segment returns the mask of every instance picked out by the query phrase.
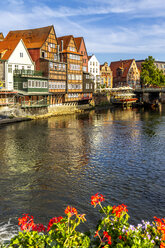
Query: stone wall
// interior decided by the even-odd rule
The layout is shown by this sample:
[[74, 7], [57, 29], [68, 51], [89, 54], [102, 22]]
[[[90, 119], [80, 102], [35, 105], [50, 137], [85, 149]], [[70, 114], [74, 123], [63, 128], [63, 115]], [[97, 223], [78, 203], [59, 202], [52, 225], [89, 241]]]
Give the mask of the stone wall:
[[110, 94], [106, 93], [95, 93], [94, 95], [93, 93], [93, 97], [95, 104], [95, 106], [108, 105], [112, 104], [110, 102]]
[[9, 107], [11, 106], [6, 106], [4, 107], [0, 107], [0, 116], [3, 117], [23, 117], [40, 115], [44, 115], [48, 113], [48, 109], [47, 107], [39, 108], [20, 108], [19, 106]]
[[34, 119], [37, 118], [46, 118], [52, 116], [60, 115], [64, 115], [76, 113], [80, 113], [91, 108], [92, 107], [88, 104], [84, 105], [80, 105], [71, 103], [71, 104], [52, 105], [48, 107], [32, 108], [25, 108], [21, 109], [20, 106], [11, 107], [7, 106], [3, 107], [0, 107], [0, 114], [1, 118], [6, 117], [29, 117]]

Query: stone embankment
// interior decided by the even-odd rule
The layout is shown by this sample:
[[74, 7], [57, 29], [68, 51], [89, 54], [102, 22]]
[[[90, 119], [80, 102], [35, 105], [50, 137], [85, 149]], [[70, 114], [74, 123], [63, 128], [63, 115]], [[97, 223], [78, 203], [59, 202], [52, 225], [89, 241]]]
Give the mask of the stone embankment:
[[36, 108], [22, 109], [17, 106], [10, 108], [12, 107], [5, 107], [0, 109], [0, 114], [1, 118], [0, 121], [0, 125], [17, 122], [30, 120], [39, 119], [44, 119], [55, 116], [65, 115], [77, 113], [82, 113], [86, 110], [89, 110], [93, 108], [92, 106], [88, 104], [84, 105], [72, 104], [60, 104], [62, 105], [57, 105], [41, 108]]

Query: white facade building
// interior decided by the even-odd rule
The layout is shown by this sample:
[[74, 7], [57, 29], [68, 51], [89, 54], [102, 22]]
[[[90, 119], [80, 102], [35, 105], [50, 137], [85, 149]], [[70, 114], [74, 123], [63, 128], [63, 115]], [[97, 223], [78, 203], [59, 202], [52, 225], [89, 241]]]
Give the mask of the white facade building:
[[4, 73], [3, 78], [5, 82], [5, 89], [8, 90], [13, 90], [14, 86], [14, 78], [13, 76], [14, 70], [30, 70], [34, 71], [35, 65], [35, 63], [33, 62], [31, 57], [29, 53], [22, 40], [22, 38], [20, 41], [12, 42], [5, 42], [5, 40], [0, 43], [0, 48], [1, 54], [0, 52], [1, 62], [1, 67], [3, 64], [3, 71]]
[[88, 71], [92, 76], [93, 74], [94, 82], [94, 90], [98, 89], [97, 88], [97, 85], [100, 74], [100, 64], [95, 55], [93, 53], [93, 55], [88, 57]]

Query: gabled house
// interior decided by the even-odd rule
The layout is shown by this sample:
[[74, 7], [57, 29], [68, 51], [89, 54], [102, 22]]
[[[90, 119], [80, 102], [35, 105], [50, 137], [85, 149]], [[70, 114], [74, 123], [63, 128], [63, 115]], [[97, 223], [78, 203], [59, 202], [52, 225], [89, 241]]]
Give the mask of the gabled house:
[[66, 64], [59, 61], [59, 55], [59, 47], [58, 47], [56, 34], [53, 26], [54, 25], [35, 29], [24, 30], [10, 31], [4, 40], [13, 40], [22, 38], [30, 54], [32, 59], [35, 63], [37, 71], [42, 71], [44, 76], [48, 78], [50, 92], [52, 93], [51, 104], [64, 102], [64, 98], [66, 91]]
[[0, 81], [3, 81], [5, 84], [5, 88], [8, 90], [13, 90], [14, 86], [14, 71], [17, 70], [30, 70], [34, 71], [34, 63], [22, 39], [18, 40], [17, 38], [17, 40], [13, 40], [11, 41], [5, 40], [1, 42], [0, 43], [0, 67], [1, 73], [2, 71]]
[[95, 55], [93, 54], [92, 56], [88, 56], [88, 71], [92, 76], [93, 74], [94, 82], [94, 89], [95, 91], [98, 87], [99, 89], [100, 83], [100, 64]]
[[88, 72], [88, 56], [86, 46], [84, 40], [84, 38], [82, 37], [76, 37], [75, 40], [78, 52], [82, 54], [83, 55], [82, 59], [83, 65], [83, 70], [84, 72]]
[[[48, 82], [47, 78], [43, 78], [41, 74], [37, 74], [34, 70], [35, 68], [35, 64], [32, 59], [22, 39], [18, 40], [5, 40], [0, 43], [0, 58], [1, 56], [0, 64], [1, 76], [0, 81], [4, 82], [6, 90], [10, 91], [14, 90], [16, 97], [17, 101], [22, 105], [24, 101], [24, 107], [30, 106], [30, 102], [36, 103], [39, 99], [42, 102], [47, 103], [47, 96], [49, 95], [48, 90]], [[44, 104], [40, 104], [41, 107]]]
[[112, 62], [111, 61], [110, 67], [112, 71], [113, 75], [113, 87], [115, 88], [125, 86], [129, 86], [135, 88], [139, 88], [140, 86], [140, 72], [138, 68], [134, 59], [129, 59], [131, 60], [123, 60]]
[[112, 88], [112, 78], [113, 80], [112, 76], [112, 72], [110, 68], [111, 67], [109, 67], [107, 62], [106, 62], [102, 65], [100, 65], [100, 87], [108, 88]]
[[71, 35], [67, 35], [69, 36], [65, 36], [59, 37], [57, 38], [59, 47], [60, 59], [61, 61], [66, 63], [67, 65], [67, 88], [65, 97], [65, 101], [68, 102], [80, 101], [82, 99], [83, 89], [83, 79], [82, 60], [82, 54], [78, 52], [78, 51], [74, 37]]

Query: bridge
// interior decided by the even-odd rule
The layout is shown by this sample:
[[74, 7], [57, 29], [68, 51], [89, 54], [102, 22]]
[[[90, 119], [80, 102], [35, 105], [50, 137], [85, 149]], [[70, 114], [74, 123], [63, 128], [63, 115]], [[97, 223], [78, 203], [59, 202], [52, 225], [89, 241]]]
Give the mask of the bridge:
[[140, 102], [148, 104], [165, 103], [165, 87], [161, 87], [163, 88], [148, 88], [134, 89], [134, 93], [135, 93], [137, 98], [138, 98]]

